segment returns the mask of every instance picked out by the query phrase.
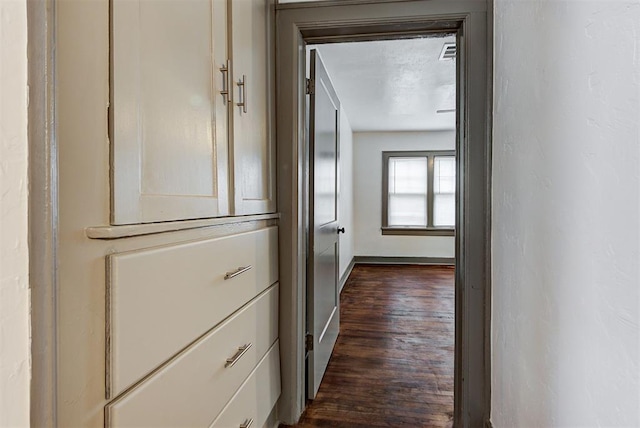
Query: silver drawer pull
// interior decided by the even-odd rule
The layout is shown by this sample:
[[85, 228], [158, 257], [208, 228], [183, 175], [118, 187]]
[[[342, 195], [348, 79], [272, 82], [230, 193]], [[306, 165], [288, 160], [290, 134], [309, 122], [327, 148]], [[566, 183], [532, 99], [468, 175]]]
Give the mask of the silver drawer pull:
[[252, 269], [252, 265], [247, 265], [249, 266], [242, 267], [238, 267], [236, 271], [226, 273], [224, 279], [227, 280], [235, 277]]
[[248, 419], [243, 422], [243, 423], [239, 425], [239, 428], [249, 428], [251, 427], [253, 423], [253, 419]]
[[233, 367], [247, 351], [251, 348], [252, 344], [248, 342], [248, 344], [241, 346], [236, 353], [236, 354], [226, 360], [225, 367], [226, 368]]

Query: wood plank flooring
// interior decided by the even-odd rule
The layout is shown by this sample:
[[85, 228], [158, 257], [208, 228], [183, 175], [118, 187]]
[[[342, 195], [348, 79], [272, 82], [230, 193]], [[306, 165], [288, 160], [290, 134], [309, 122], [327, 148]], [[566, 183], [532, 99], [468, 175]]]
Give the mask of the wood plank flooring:
[[297, 427], [451, 427], [453, 414], [454, 338], [454, 269], [449, 267], [427, 266], [360, 265], [355, 267], [341, 295], [341, 332], [316, 399], [310, 404]]

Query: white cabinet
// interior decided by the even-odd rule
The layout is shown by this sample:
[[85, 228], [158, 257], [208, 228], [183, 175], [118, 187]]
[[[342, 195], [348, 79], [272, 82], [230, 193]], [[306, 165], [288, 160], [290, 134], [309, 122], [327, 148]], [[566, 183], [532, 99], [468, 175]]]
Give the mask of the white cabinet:
[[[278, 394], [280, 372], [277, 363], [278, 303], [278, 268], [277, 215], [233, 217], [237, 214], [269, 212], [273, 210], [273, 174], [269, 103], [271, 87], [269, 35], [273, 12], [264, 0], [252, 4], [260, 12], [249, 18], [232, 14], [232, 0], [95, 0], [56, 2], [56, 117], [59, 205], [56, 277], [61, 285], [56, 295], [56, 403], [57, 425], [65, 427], [142, 425], [209, 426], [269, 353], [269, 385], [259, 387], [269, 397], [269, 413]], [[232, 21], [241, 20], [235, 27], [247, 25], [256, 43], [233, 46]], [[238, 75], [247, 75], [247, 115], [238, 111]], [[234, 185], [246, 165], [259, 165], [258, 172], [245, 177], [243, 192]], [[234, 117], [244, 121], [241, 136], [233, 133]], [[234, 69], [236, 57], [245, 65]], [[264, 410], [251, 417], [261, 421]], [[247, 204], [236, 206], [236, 195]]]
[[[208, 427], [251, 375], [252, 371], [266, 371], [262, 376], [262, 382], [253, 389], [253, 397], [260, 397], [262, 422], [255, 427], [262, 426], [271, 411], [280, 392], [280, 374], [279, 365], [261, 363], [267, 354], [274, 354], [272, 358], [277, 364], [278, 296], [278, 286], [274, 285], [226, 321], [199, 340], [151, 377], [107, 406], [107, 427]], [[230, 364], [225, 361], [235, 356], [237, 363]], [[245, 412], [252, 400], [245, 400]]]
[[155, 0], [114, 0], [113, 4], [110, 133], [112, 137], [112, 224], [131, 224], [273, 212], [275, 208], [273, 158], [274, 151], [271, 125], [272, 77], [270, 54], [271, 13], [266, 0]]
[[245, 427], [264, 427], [269, 415], [277, 401], [281, 392], [279, 346], [279, 342], [276, 342], [263, 358], [222, 411], [209, 427], [212, 428]]
[[[278, 339], [279, 296], [277, 250], [277, 227], [266, 227], [239, 234], [112, 254], [107, 259], [108, 270], [106, 340], [106, 384], [105, 427], [207, 427], [224, 412], [223, 421], [242, 416], [253, 418], [262, 426], [273, 410], [280, 392], [280, 377]], [[233, 410], [224, 410], [234, 400]]]
[[129, 224], [228, 215], [227, 107], [216, 89], [222, 84], [220, 74], [211, 65], [225, 63], [227, 58], [226, 28], [227, 4], [225, 0], [155, 1], [139, 1], [117, 0], [113, 2], [111, 127], [112, 143], [112, 224]]
[[[276, 226], [210, 240], [192, 242], [112, 255], [108, 259], [109, 276], [108, 289], [108, 322], [107, 335], [110, 345], [107, 350], [108, 384], [111, 396], [119, 394], [227, 317], [247, 302], [276, 282], [278, 278], [278, 242]], [[240, 273], [230, 278], [239, 267], [243, 267]]]
[[272, 45], [270, 27], [270, 10], [264, 0], [231, 0], [230, 5], [232, 17], [231, 26], [235, 105], [233, 109], [233, 138], [235, 214], [254, 214], [275, 211], [275, 182], [274, 166], [275, 140], [273, 136], [273, 92], [269, 90], [273, 77], [272, 63], [269, 59], [272, 53]]

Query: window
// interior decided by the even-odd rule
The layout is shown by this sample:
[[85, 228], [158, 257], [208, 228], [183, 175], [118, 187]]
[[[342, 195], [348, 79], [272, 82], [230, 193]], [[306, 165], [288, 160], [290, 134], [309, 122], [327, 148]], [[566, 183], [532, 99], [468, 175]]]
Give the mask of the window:
[[383, 152], [383, 209], [382, 234], [423, 235], [442, 235], [449, 236], [454, 234], [455, 214], [456, 164], [455, 151], [420, 151], [418, 152]]

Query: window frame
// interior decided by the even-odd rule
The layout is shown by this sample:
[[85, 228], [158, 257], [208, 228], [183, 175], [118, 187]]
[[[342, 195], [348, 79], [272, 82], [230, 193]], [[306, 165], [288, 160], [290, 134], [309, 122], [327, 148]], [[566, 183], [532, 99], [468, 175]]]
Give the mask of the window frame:
[[[382, 214], [381, 229], [382, 235], [426, 236], [455, 236], [455, 226], [434, 226], [434, 202], [435, 198], [434, 185], [434, 161], [435, 157], [456, 156], [456, 150], [429, 150], [425, 151], [382, 151]], [[389, 185], [389, 159], [395, 157], [402, 157], [406, 158], [417, 157], [427, 157], [427, 227], [411, 226], [389, 226], [388, 219]], [[458, 190], [457, 181], [457, 167], [456, 170], [456, 194]]]

